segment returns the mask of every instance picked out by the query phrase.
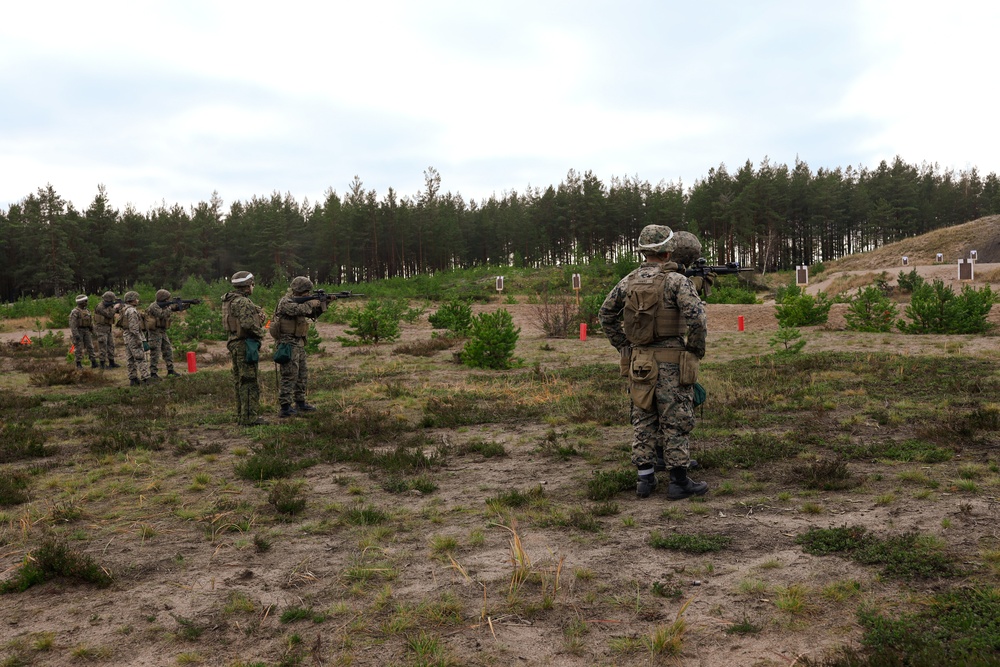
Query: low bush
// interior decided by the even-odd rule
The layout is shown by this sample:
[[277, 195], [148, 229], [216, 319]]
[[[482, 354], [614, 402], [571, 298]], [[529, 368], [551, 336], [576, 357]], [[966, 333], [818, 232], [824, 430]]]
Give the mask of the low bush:
[[510, 368], [514, 363], [513, 355], [521, 328], [515, 328], [510, 313], [504, 308], [491, 313], [482, 313], [474, 318], [470, 332], [470, 338], [461, 354], [462, 362], [469, 367], [499, 370]]
[[910, 322], [901, 320], [896, 324], [901, 332], [909, 334], [974, 334], [987, 332], [993, 326], [986, 320], [996, 299], [996, 295], [987, 284], [981, 290], [977, 290], [968, 285], [963, 285], [961, 293], [956, 295], [952, 288], [936, 278], [932, 284], [924, 283], [914, 290], [910, 303], [904, 311]]

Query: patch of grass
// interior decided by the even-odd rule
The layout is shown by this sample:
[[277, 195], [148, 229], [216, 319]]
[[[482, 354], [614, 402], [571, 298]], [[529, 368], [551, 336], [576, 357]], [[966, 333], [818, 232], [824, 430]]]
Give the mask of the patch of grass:
[[374, 506], [358, 504], [345, 511], [342, 518], [345, 523], [358, 526], [372, 526], [381, 524], [387, 521], [389, 517], [386, 513]]
[[236, 463], [234, 467], [236, 475], [241, 479], [260, 483], [268, 480], [288, 477], [302, 467], [297, 461], [289, 447], [274, 443], [267, 443], [261, 446], [251, 446], [252, 452], [250, 456]]
[[787, 587], [777, 589], [775, 596], [775, 606], [780, 610], [790, 614], [803, 614], [812, 611], [812, 606], [809, 601], [809, 590], [804, 586], [800, 584], [793, 584]]
[[488, 392], [455, 391], [443, 396], [429, 398], [424, 408], [424, 414], [421, 425], [426, 428], [449, 428], [476, 424], [522, 422], [532, 420], [542, 416], [546, 406], [529, 400], [525, 396], [499, 395], [492, 395]]
[[48, 456], [51, 452], [45, 447], [46, 436], [44, 432], [34, 427], [32, 423], [24, 423], [11, 421], [0, 425], [0, 464], [21, 460]]
[[936, 463], [948, 461], [954, 456], [953, 450], [945, 448], [917, 439], [908, 439], [900, 441], [869, 442], [862, 446], [839, 446], [835, 448], [837, 452], [848, 458], [858, 460], [889, 460], [907, 462]]
[[515, 509], [525, 507], [535, 503], [544, 498], [544, 492], [542, 486], [538, 485], [526, 491], [522, 491], [515, 489], [507, 492], [501, 493], [486, 500], [487, 505], [498, 507], [503, 507]]
[[750, 468], [773, 461], [793, 458], [805, 448], [801, 443], [777, 437], [772, 434], [755, 432], [734, 435], [731, 445], [703, 450], [698, 456], [699, 464], [706, 469], [717, 468]]
[[824, 529], [813, 528], [796, 538], [796, 542], [803, 545], [803, 550], [814, 555], [825, 555], [835, 553], [842, 553], [862, 564], [881, 566], [884, 575], [907, 579], [957, 576], [961, 573], [953, 561], [943, 550], [942, 545], [933, 538], [913, 532], [882, 538], [869, 534], [863, 527], [844, 527]]
[[485, 458], [506, 457], [508, 454], [503, 444], [498, 442], [488, 441], [480, 439], [472, 439], [458, 450], [460, 454], [477, 453], [481, 455]]
[[311, 608], [295, 607], [290, 607], [282, 612], [280, 616], [280, 622], [286, 624], [304, 620], [319, 624], [326, 620], [326, 615], [315, 611]]
[[726, 627], [724, 631], [728, 634], [751, 635], [760, 633], [763, 629], [763, 627], [750, 621], [748, 617], [744, 615], [744, 616], [741, 620]]
[[673, 533], [665, 536], [654, 530], [649, 539], [649, 543], [652, 547], [680, 551], [687, 553], [703, 553], [716, 552], [726, 548], [731, 542], [730, 538], [726, 536], [703, 534], [687, 534]]
[[840, 602], [858, 595], [861, 591], [861, 584], [854, 580], [845, 580], [835, 582], [823, 588], [821, 594], [826, 599], [835, 602]]
[[10, 506], [22, 504], [28, 501], [30, 497], [28, 491], [30, 483], [30, 475], [23, 471], [10, 468], [2, 468], [0, 471], [0, 506]]
[[400, 344], [393, 348], [393, 353], [422, 357], [428, 357], [432, 356], [438, 352], [452, 347], [458, 343], [460, 339], [443, 336], [439, 336], [428, 340], [416, 341]]
[[280, 514], [295, 515], [303, 511], [306, 505], [304, 494], [305, 483], [300, 481], [293, 483], [286, 480], [279, 480], [270, 489], [267, 500]]
[[106, 570], [96, 564], [91, 557], [72, 550], [65, 543], [54, 540], [47, 540], [40, 545], [38, 549], [28, 554], [14, 577], [0, 583], [0, 593], [22, 592], [33, 586], [58, 578], [74, 581], [94, 584], [100, 587], [105, 587], [111, 584], [112, 578]]
[[634, 468], [609, 471], [595, 471], [593, 476], [588, 482], [587, 499], [598, 502], [610, 500], [622, 492], [628, 490], [634, 490], [636, 484], [637, 476]]
[[843, 490], [856, 487], [863, 483], [863, 479], [853, 478], [844, 460], [838, 458], [813, 461], [804, 466], [791, 469], [787, 474], [789, 483], [797, 484], [807, 489], [830, 491]]

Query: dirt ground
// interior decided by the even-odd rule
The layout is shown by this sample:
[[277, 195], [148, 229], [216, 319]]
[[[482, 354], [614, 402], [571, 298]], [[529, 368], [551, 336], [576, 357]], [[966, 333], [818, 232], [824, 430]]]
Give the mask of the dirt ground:
[[[540, 489], [551, 499], [579, 498], [594, 470], [593, 461], [577, 457], [564, 462], [539, 453], [540, 441], [581, 437], [580, 425], [544, 421], [428, 430], [434, 440], [453, 447], [476, 439], [503, 444], [508, 457], [452, 457], [435, 476], [439, 488], [431, 494], [388, 495], [367, 472], [349, 464], [318, 464], [301, 472], [311, 502], [303, 519], [265, 522], [275, 546], [264, 553], [253, 548], [252, 527], [206, 533], [204, 522], [178, 522], [178, 506], [167, 502], [157, 480], [164, 474], [182, 487], [204, 472], [213, 478], [206, 490], [185, 492], [181, 504], [245, 500], [261, 505], [266, 491], [233, 478], [233, 465], [252, 444], [245, 430], [211, 419], [188, 435], [190, 440], [221, 445], [218, 455], [175, 459], [169, 453], [124, 458], [113, 466], [129, 478], [104, 499], [106, 513], [86, 517], [80, 531], [105, 535], [101, 542], [81, 541], [83, 549], [114, 572], [117, 581], [107, 590], [54, 581], [20, 594], [0, 596], [0, 653], [52, 632], [54, 644], [25, 664], [204, 665], [301, 664], [282, 660], [297, 640], [310, 648], [303, 665], [509, 664], [560, 666], [656, 664], [786, 666], [860, 639], [854, 603], [820, 601], [818, 592], [833, 582], [859, 581], [863, 600], [904, 600], [911, 594], [906, 587], [842, 558], [808, 556], [793, 539], [811, 526], [861, 525], [877, 531], [918, 530], [941, 536], [973, 561], [983, 541], [998, 537], [997, 488], [972, 496], [943, 489], [932, 503], [903, 492], [890, 504], [878, 500], [894, 483], [820, 495], [821, 513], [803, 512], [803, 499], [780, 503], [774, 495], [784, 487], [763, 472], [734, 477], [738, 492], [730, 495], [709, 494], [705, 503], [668, 503], [661, 493], [646, 501], [619, 494], [620, 514], [599, 519], [602, 531], [594, 537], [557, 526], [523, 524], [517, 533], [536, 573], [553, 590], [554, 606], [546, 607], [541, 594], [532, 592], [533, 613], [501, 613], [505, 600], [490, 598], [511, 579], [511, 531], [484, 515], [483, 499], [503, 491]], [[452, 363], [448, 349], [419, 364], [384, 345], [373, 351], [350, 349], [329, 341], [325, 353], [309, 360], [313, 374], [329, 369], [372, 374], [372, 400], [385, 393], [378, 374], [389, 372], [402, 386], [475, 386], [470, 371]], [[858, 334], [843, 331], [843, 306], [834, 306], [827, 326], [805, 328], [806, 350], [892, 351], [915, 355], [963, 354], [997, 359], [997, 337]], [[427, 601], [458, 601], [461, 621], [439, 626], [449, 661], [419, 661], [393, 641], [391, 628], [357, 628], [381, 594], [386, 608], [418, 615]], [[547, 340], [535, 326], [537, 305], [505, 305], [522, 331], [517, 351], [525, 367], [544, 372], [568, 366], [614, 362], [614, 352], [602, 336]], [[709, 305], [709, 363], [769, 353], [768, 339], [777, 327], [773, 305]], [[9, 577], [26, 556], [25, 546], [57, 504], [42, 490], [28, 506], [6, 512], [0, 540], [0, 579]], [[613, 639], [642, 637], [680, 617], [686, 622], [681, 658], [607, 650]], [[649, 548], [649, 533], [696, 530], [729, 536], [733, 546], [717, 554], [693, 555]], [[393, 513], [396, 533], [388, 538], [337, 524], [329, 518], [361, 501]], [[631, 428], [623, 424], [597, 428], [590, 445], [598, 459], [629, 444]], [[775, 595], [796, 584], [816, 594], [808, 612], [794, 617], [775, 609]], [[361, 562], [399, 571], [375, 591], [360, 590], [347, 575]], [[50, 473], [57, 480], [61, 466], [86, 465], [82, 444], [69, 429], [58, 443], [65, 453]], [[922, 466], [857, 461], [853, 473], [875, 479]], [[229, 361], [220, 343], [198, 351], [199, 371], [226, 369]], [[280, 613], [295, 606], [325, 611], [324, 622], [282, 623]], [[432, 330], [425, 319], [404, 327], [400, 343], [429, 339]], [[934, 472], [954, 479], [957, 465], [987, 459], [971, 449]], [[453, 537], [460, 546], [449, 560], [432, 551], [434, 538]], [[8, 366], [0, 376], [0, 391], [29, 391]], [[728, 634], [725, 629], [744, 619], [762, 627], [758, 634]], [[252, 601], [252, 612], [226, 611], [235, 593]], [[265, 373], [264, 406], [274, 414], [273, 375]], [[649, 596], [654, 581], [680, 592], [676, 597]], [[323, 340], [332, 341], [346, 327], [320, 324]], [[115, 503], [129, 503], [131, 522], [116, 520]], [[197, 640], [184, 635], [185, 619], [203, 629]], [[747, 580], [767, 582], [759, 592], [740, 593]], [[325, 418], [336, 419], [338, 405], [318, 403]], [[701, 476], [717, 491], [723, 479], [709, 470]], [[856, 427], [861, 438], [880, 427], [867, 422]], [[123, 369], [106, 374], [115, 383], [126, 383]], [[231, 398], [219, 395], [218, 411], [230, 410]], [[382, 632], [390, 641], [359, 642]], [[20, 331], [0, 334], [5, 339], [21, 338]], [[694, 457], [701, 446], [695, 431]], [[412, 640], [415, 629], [399, 631]]]

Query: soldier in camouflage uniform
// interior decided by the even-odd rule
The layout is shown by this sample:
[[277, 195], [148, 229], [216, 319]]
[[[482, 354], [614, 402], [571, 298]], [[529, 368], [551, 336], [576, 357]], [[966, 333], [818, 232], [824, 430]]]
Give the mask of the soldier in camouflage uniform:
[[[684, 231], [679, 231], [674, 233], [675, 248], [670, 258], [678, 264], [678, 271], [682, 272], [693, 267], [701, 257], [702, 245], [698, 238], [692, 233]], [[713, 271], [701, 276], [693, 276], [689, 278], [700, 296], [704, 298], [710, 294], [711, 288], [717, 276]]]
[[95, 333], [97, 341], [98, 355], [101, 368], [115, 368], [119, 367], [115, 360], [115, 344], [113, 332], [113, 326], [119, 309], [114, 292], [108, 291], [102, 295], [102, 299], [95, 308], [94, 317]]
[[69, 321], [72, 339], [75, 350], [75, 360], [77, 368], [82, 368], [82, 358], [85, 351], [93, 369], [98, 365], [96, 357], [93, 340], [94, 327], [93, 320], [93, 315], [88, 308], [88, 297], [82, 294], [77, 296], [75, 300], [76, 306], [69, 315]]
[[[707, 321], [704, 305], [689, 280], [677, 271], [677, 265], [669, 259], [674, 246], [672, 231], [667, 226], [651, 225], [643, 229], [639, 238], [639, 246], [646, 260], [611, 290], [602, 305], [599, 316], [602, 327], [610, 342], [623, 357], [623, 369], [627, 363], [633, 374], [630, 389], [634, 387], [636, 362], [640, 357], [652, 360], [657, 376], [648, 410], [636, 404], [634, 390], [630, 414], [633, 427], [632, 461], [638, 470], [637, 495], [642, 498], [648, 497], [656, 487], [655, 468], [670, 469], [668, 499], [675, 500], [706, 493], [709, 485], [687, 478], [689, 463], [688, 435], [694, 426], [694, 385], [680, 385], [680, 354], [686, 350], [700, 359], [705, 355]], [[630, 283], [642, 279], [653, 285], [656, 274], [663, 274], [663, 297], [659, 306], [664, 314], [672, 317], [671, 334], [657, 338], [644, 345], [632, 345], [625, 331], [624, 323], [626, 300], [630, 293]]]
[[126, 356], [126, 366], [131, 386], [143, 385], [148, 384], [150, 376], [145, 347], [149, 345], [145, 339], [145, 331], [142, 315], [138, 312], [139, 294], [134, 291], [129, 291], [123, 296], [124, 306], [119, 322], [119, 326], [122, 330]]
[[[264, 311], [250, 300], [254, 285], [254, 275], [246, 271], [239, 271], [232, 276], [231, 283], [235, 289], [223, 296], [223, 324], [228, 334], [227, 346], [231, 355], [234, 386], [237, 402], [237, 420], [240, 425], [251, 426], [266, 424], [265, 419], [258, 417], [259, 407], [258, 360], [260, 344], [265, 334], [263, 326], [265, 321]], [[251, 353], [248, 359], [248, 348]]]
[[167, 330], [171, 323], [172, 313], [177, 309], [175, 305], [168, 303], [172, 295], [167, 289], [161, 289], [156, 292], [154, 303], [149, 305], [145, 312], [145, 320], [150, 351], [149, 360], [151, 379], [159, 380], [158, 371], [158, 364], [161, 354], [167, 370], [167, 376], [176, 376], [180, 375], [174, 370], [172, 351], [172, 344], [167, 334]]
[[[275, 310], [279, 335], [277, 344], [291, 344], [291, 359], [280, 366], [280, 380], [279, 401], [281, 409], [278, 417], [285, 418], [295, 415], [298, 411], [307, 412], [317, 409], [306, 402], [306, 394], [308, 375], [306, 360], [305, 344], [310, 322], [324, 312], [324, 302], [314, 299], [298, 304], [293, 296], [300, 300], [313, 290], [313, 283], [306, 276], [300, 276], [293, 279], [286, 294], [279, 300]], [[295, 407], [291, 406], [294, 399]]]

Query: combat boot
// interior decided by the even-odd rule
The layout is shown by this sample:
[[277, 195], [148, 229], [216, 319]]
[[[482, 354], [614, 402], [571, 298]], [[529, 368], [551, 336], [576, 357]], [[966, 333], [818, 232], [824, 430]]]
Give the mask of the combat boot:
[[90, 364], [91, 368], [97, 368], [98, 366], [98, 362], [95, 358], [91, 357], [90, 360]]
[[119, 366], [121, 365], [117, 364], [113, 359], [109, 361], [107, 365], [109, 369], [113, 369], [121, 367]]
[[77, 369], [82, 369], [82, 362], [77, 360], [75, 364]]
[[279, 418], [286, 418], [291, 417], [297, 414], [296, 409], [289, 404], [282, 404], [279, 414]]
[[138, 386], [140, 385], [140, 381], [136, 378], [130, 378], [130, 386]]
[[258, 417], [254, 420], [249, 422], [244, 423], [240, 423], [241, 426], [246, 427], [252, 427], [264, 425], [268, 423], [263, 417]]
[[648, 498], [657, 486], [657, 481], [653, 470], [644, 469], [639, 472], [636, 491], [637, 498]]
[[99, 367], [101, 370], [105, 370], [106, 366], [105, 362], [100, 360]]
[[296, 401], [296, 406], [297, 410], [303, 412], [307, 412], [316, 411], [315, 407], [309, 404], [304, 400], [300, 401]]
[[173, 376], [174, 377], [179, 377], [179, 373], [178, 373], [173, 369], [169, 369], [167, 373], [168, 378], [169, 377]]
[[157, 373], [151, 373], [149, 378], [148, 379], [149, 382], [157, 382], [161, 381], [161, 379], [158, 375]]
[[670, 481], [667, 495], [669, 500], [681, 500], [696, 495], [703, 495], [707, 493], [709, 487], [707, 483], [701, 482], [695, 482], [687, 477], [687, 469], [683, 467], [675, 467], [670, 470]]

